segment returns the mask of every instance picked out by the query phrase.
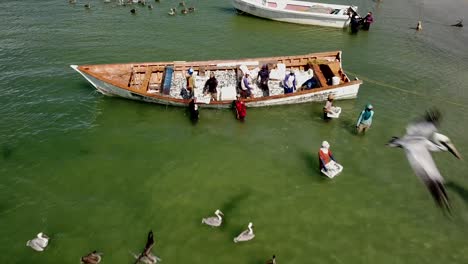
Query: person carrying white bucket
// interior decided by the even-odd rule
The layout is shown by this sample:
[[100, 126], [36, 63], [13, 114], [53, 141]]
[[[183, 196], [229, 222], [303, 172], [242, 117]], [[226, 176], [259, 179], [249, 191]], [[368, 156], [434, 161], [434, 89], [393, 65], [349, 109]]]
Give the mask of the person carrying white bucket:
[[333, 178], [339, 174], [343, 169], [343, 167], [339, 164], [338, 164], [334, 158], [330, 149], [330, 145], [327, 141], [323, 141], [320, 149], [318, 154], [319, 158], [320, 169], [323, 174], [330, 178]]

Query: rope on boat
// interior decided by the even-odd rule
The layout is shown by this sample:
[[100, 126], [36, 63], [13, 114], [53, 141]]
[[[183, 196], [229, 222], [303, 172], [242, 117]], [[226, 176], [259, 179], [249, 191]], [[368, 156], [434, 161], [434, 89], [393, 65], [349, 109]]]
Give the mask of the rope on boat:
[[[421, 97], [427, 97], [431, 99], [447, 103], [461, 107], [466, 108], [466, 105], [464, 104], [452, 101], [446, 98], [441, 97], [429, 96], [423, 93], [419, 93], [414, 91], [402, 88], [389, 84], [370, 79], [366, 77], [359, 76], [359, 79], [363, 80], [370, 83], [376, 84], [376, 85], [388, 88], [409, 94], [410, 94]], [[357, 74], [347, 71], [347, 73], [349, 73], [355, 76], [357, 76]]]

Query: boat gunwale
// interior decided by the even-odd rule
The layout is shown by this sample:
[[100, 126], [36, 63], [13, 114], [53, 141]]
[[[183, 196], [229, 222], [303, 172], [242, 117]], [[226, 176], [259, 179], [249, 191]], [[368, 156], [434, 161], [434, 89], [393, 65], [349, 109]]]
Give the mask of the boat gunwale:
[[[95, 78], [123, 90], [145, 97], [159, 99], [165, 101], [186, 104], [190, 103], [190, 99], [175, 98], [167, 95], [148, 93], [132, 87], [122, 87], [121, 83], [106, 78], [93, 72], [88, 68], [92, 67], [121, 67], [126, 65], [130, 66], [143, 66], [148, 67], [174, 65], [181, 66], [188, 66], [197, 67], [209, 65], [218, 63], [235, 63], [239, 65], [231, 66], [233, 70], [242, 64], [238, 63], [253, 61], [255, 62], [268, 61], [292, 60], [304, 58], [311, 59], [320, 59], [320, 57], [338, 57], [341, 71], [347, 77], [346, 73], [342, 68], [342, 62], [341, 57], [342, 51], [331, 51], [327, 52], [312, 53], [301, 55], [282, 56], [270, 57], [248, 58], [228, 60], [189, 61], [156, 62], [140, 63], [128, 63], [120, 64], [116, 63], [112, 64], [79, 65], [78, 70]], [[358, 84], [362, 84], [362, 80], [350, 80], [348, 76], [348, 82], [344, 82], [337, 85], [329, 85], [322, 87], [306, 90], [299, 91], [292, 93], [274, 95], [243, 99], [246, 104], [290, 97], [299, 96], [306, 94], [317, 93], [322, 91], [331, 90]], [[209, 105], [222, 105], [231, 104], [233, 100], [220, 100], [216, 101], [211, 101]], [[205, 103], [199, 103], [203, 105]]]

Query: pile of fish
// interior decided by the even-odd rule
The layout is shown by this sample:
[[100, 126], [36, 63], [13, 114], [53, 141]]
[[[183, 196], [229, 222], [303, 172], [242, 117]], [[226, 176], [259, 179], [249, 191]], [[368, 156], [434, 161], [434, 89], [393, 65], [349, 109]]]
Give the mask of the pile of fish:
[[[240, 87], [241, 76], [237, 77], [235, 70], [221, 70], [219, 71], [214, 71], [215, 77], [218, 82], [218, 99], [221, 99], [222, 88], [229, 88], [236, 89], [237, 94]], [[178, 72], [173, 75], [170, 92], [170, 96], [174, 98], [182, 98], [180, 94], [182, 89], [186, 87], [186, 77], [185, 73]], [[210, 71], [206, 71], [203, 76], [198, 76], [198, 72], [194, 72], [195, 84], [195, 97], [201, 97], [203, 93], [204, 86], [210, 75]], [[276, 95], [283, 94], [284, 90], [280, 84], [281, 80], [269, 80], [269, 95]], [[254, 97], [263, 97], [263, 91], [259, 88], [259, 84], [257, 79], [257, 75], [252, 74], [253, 78], [250, 78], [250, 83], [253, 88]]]

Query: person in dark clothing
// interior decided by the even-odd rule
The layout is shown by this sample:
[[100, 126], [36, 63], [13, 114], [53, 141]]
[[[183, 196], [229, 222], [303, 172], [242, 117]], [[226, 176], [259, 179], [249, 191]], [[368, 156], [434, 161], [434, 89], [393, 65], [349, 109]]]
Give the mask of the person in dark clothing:
[[196, 104], [194, 99], [192, 99], [189, 104], [189, 112], [191, 121], [194, 122], [198, 121], [199, 117], [199, 114], [198, 105]]
[[351, 29], [351, 33], [354, 34], [355, 34], [359, 31], [359, 27], [361, 23], [360, 19], [358, 18], [357, 14], [354, 13], [351, 18], [350, 25]]
[[367, 31], [367, 29], [368, 31], [371, 24], [372, 22], [373, 24], [374, 18], [373, 20], [372, 12], [368, 12], [368, 14], [366, 15], [362, 21], [362, 29]]
[[269, 89], [268, 85], [269, 77], [270, 72], [267, 65], [265, 64], [264, 64], [261, 69], [258, 73], [257, 79], [261, 79], [259, 81], [259, 87], [262, 89], [264, 97], [269, 95]]
[[217, 100], [217, 90], [218, 82], [213, 71], [210, 73], [210, 77], [206, 82], [204, 88], [204, 94], [210, 93], [212, 99], [215, 101]]

